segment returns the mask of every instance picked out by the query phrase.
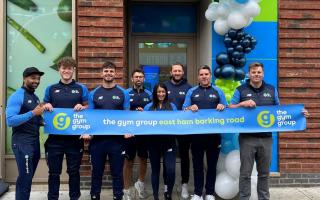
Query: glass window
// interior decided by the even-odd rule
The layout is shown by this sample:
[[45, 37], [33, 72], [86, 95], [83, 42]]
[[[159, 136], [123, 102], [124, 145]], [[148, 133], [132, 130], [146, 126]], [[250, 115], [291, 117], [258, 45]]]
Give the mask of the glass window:
[[[185, 76], [187, 77], [187, 43], [169, 42], [144, 42], [142, 43], [138, 43], [139, 55], [139, 66], [143, 68], [146, 74], [146, 88], [152, 90], [153, 85], [155, 85], [158, 81], [163, 82], [170, 79], [171, 64], [178, 62], [184, 65]], [[150, 79], [152, 83], [148, 84], [148, 80], [147, 75], [150, 71], [153, 77]]]
[[[46, 0], [23, 0], [19, 1], [7, 0], [7, 58], [7, 98], [17, 89], [21, 87], [22, 83], [22, 72], [27, 67], [33, 66], [38, 68], [46, 73], [42, 78], [36, 93], [42, 101], [45, 88], [49, 85], [58, 81], [59, 77], [56, 64], [59, 58], [72, 55], [72, 0], [62, 0], [58, 1]], [[11, 128], [8, 128], [6, 140], [6, 154], [12, 154], [11, 145]], [[46, 137], [41, 129], [40, 138], [43, 145]]]

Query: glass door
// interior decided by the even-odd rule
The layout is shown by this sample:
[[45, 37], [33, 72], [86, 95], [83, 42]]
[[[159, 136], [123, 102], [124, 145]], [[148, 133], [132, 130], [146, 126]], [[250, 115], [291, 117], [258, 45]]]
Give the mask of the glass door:
[[[157, 77], [155, 77], [153, 82], [155, 83], [159, 81], [163, 82], [170, 79], [171, 64], [178, 62], [184, 65], [185, 76], [191, 84], [194, 84], [196, 71], [194, 49], [194, 43], [192, 38], [156, 38], [140, 37], [134, 36], [131, 56], [131, 60], [129, 69], [130, 75], [134, 68], [141, 68], [145, 71], [150, 70], [153, 72], [157, 73]], [[147, 85], [148, 90], [153, 86]]]

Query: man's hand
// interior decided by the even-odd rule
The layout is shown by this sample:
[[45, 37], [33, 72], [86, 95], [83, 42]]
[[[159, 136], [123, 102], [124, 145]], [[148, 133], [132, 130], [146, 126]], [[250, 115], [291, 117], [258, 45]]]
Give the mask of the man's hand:
[[309, 110], [303, 109], [302, 108], [302, 112], [307, 119], [310, 115], [308, 111]]
[[137, 106], [136, 111], [143, 111], [144, 109], [142, 107], [138, 107]]
[[132, 134], [125, 134], [124, 137], [126, 139], [134, 137], [134, 135]]
[[79, 139], [83, 139], [85, 141], [89, 141], [94, 137], [92, 135], [86, 134], [82, 134], [79, 138]]
[[193, 112], [199, 111], [197, 110], [199, 109], [198, 106], [195, 104], [192, 105], [184, 109], [187, 110], [191, 110]]
[[32, 111], [32, 113], [34, 116], [38, 116], [42, 115], [45, 109], [44, 110], [44, 105], [42, 104], [37, 105]]
[[82, 104], [76, 104], [74, 107], [74, 111], [79, 111], [83, 110], [87, 108], [87, 106], [83, 106]]
[[253, 100], [249, 99], [251, 100], [247, 100], [240, 103], [241, 106], [244, 107], [252, 107], [250, 108], [256, 107], [256, 104]]
[[52, 112], [53, 110], [53, 106], [49, 103], [45, 103], [47, 104], [43, 104], [45, 105], [43, 106], [45, 111], [47, 111]]
[[224, 110], [225, 106], [222, 104], [218, 104], [216, 108], [216, 110], [220, 111]]

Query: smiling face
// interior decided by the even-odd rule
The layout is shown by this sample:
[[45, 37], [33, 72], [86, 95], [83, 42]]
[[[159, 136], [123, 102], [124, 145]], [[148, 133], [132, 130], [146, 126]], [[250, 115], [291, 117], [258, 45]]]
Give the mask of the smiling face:
[[201, 86], [206, 87], [210, 85], [211, 83], [211, 74], [210, 70], [206, 69], [200, 69], [198, 73], [198, 81]]
[[40, 83], [40, 75], [38, 74], [33, 74], [29, 76], [28, 76], [23, 79], [24, 85], [24, 87], [30, 90], [35, 90], [38, 86]]
[[108, 83], [112, 83], [115, 79], [116, 72], [114, 68], [104, 68], [102, 69], [102, 73], [101, 75], [103, 79], [104, 82]]
[[63, 65], [62, 64], [59, 68], [59, 70], [60, 76], [63, 82], [69, 82], [71, 81], [73, 77], [74, 71], [75, 70], [73, 66]]
[[177, 64], [178, 65], [172, 65], [172, 67], [170, 73], [172, 77], [172, 79], [174, 82], [178, 82], [182, 80], [184, 75], [184, 71], [182, 66]]
[[166, 96], [166, 90], [163, 88], [159, 86], [157, 89], [157, 100], [158, 98], [159, 102], [163, 102], [165, 100]]
[[262, 83], [262, 81], [264, 76], [264, 72], [262, 67], [260, 66], [256, 66], [258, 67], [254, 67], [250, 68], [249, 73], [250, 83], [253, 85], [261, 85]]

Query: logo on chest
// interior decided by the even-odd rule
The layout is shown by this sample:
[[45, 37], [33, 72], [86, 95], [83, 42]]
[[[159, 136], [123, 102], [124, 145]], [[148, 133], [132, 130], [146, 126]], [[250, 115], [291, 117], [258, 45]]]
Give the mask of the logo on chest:
[[183, 95], [184, 97], [185, 93], [184, 91], [183, 91], [179, 91], [179, 95]]
[[113, 95], [112, 98], [114, 100], [120, 100], [120, 97], [115, 95]]
[[55, 93], [59, 93], [60, 91], [61, 90], [57, 89], [53, 92]]
[[218, 97], [214, 94], [210, 94], [209, 97], [210, 98], [216, 98]]
[[271, 97], [271, 94], [269, 93], [263, 93], [263, 96], [266, 97]]
[[32, 103], [32, 100], [29, 100], [27, 101], [29, 105], [30, 104]]
[[250, 94], [245, 95], [248, 97], [252, 97], [252, 94], [248, 93]]
[[99, 95], [98, 100], [102, 100], [103, 98], [103, 96], [100, 96]]
[[77, 90], [72, 90], [71, 93], [74, 94], [79, 94], [79, 91]]

